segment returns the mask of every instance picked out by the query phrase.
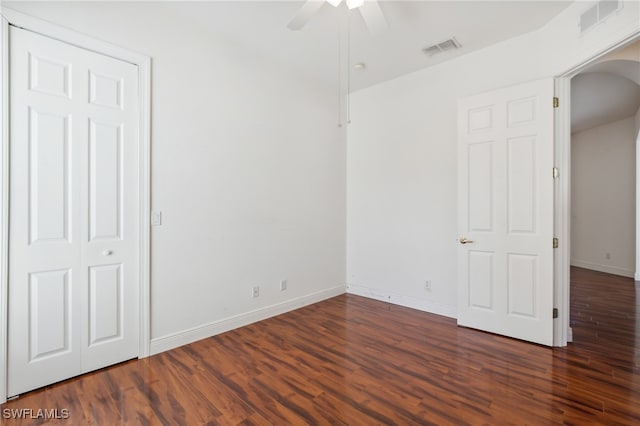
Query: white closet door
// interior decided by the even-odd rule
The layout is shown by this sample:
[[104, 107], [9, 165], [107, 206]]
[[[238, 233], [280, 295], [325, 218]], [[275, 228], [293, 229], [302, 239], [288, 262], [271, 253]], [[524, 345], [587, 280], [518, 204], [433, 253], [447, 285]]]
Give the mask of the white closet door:
[[138, 86], [136, 66], [21, 29], [10, 27], [10, 183], [8, 396], [14, 395], [137, 356], [138, 352], [138, 152], [137, 102]]
[[553, 342], [553, 175], [553, 79], [532, 82], [466, 98], [459, 102], [458, 177], [459, 196], [458, 303], [458, 324], [550, 346]]

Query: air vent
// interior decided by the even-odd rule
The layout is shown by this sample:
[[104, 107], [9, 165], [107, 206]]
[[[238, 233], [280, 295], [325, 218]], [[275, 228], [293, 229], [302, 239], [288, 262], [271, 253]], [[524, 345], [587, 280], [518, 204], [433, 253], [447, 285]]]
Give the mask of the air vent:
[[440, 48], [436, 45], [434, 45], [423, 49], [423, 51], [426, 55], [431, 56], [432, 56], [441, 52]]
[[598, 23], [598, 5], [596, 4], [590, 8], [580, 16], [580, 29], [581, 33], [583, 33], [594, 26]]
[[592, 28], [596, 26], [622, 7], [622, 2], [618, 0], [600, 0], [587, 9], [579, 18], [580, 33], [584, 33]]
[[460, 43], [454, 38], [450, 39], [428, 47], [422, 49], [423, 53], [430, 57], [440, 53], [461, 48], [462, 47]]
[[610, 15], [616, 11], [620, 8], [620, 2], [617, 0], [602, 0], [598, 2], [599, 20], [602, 20]]

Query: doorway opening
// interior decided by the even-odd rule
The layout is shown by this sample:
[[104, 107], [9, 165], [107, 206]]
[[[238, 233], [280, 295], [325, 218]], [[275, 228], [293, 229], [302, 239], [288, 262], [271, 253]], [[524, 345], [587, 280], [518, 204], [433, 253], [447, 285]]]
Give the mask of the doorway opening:
[[[637, 258], [640, 254], [638, 233], [640, 229], [638, 202], [638, 165], [640, 126], [640, 41], [607, 54], [571, 78], [571, 128], [570, 243], [569, 302], [570, 321], [574, 344], [588, 345], [591, 350], [608, 350], [627, 335], [635, 336], [635, 297], [634, 278], [639, 279], [640, 262]], [[593, 335], [594, 326], [600, 331]]]

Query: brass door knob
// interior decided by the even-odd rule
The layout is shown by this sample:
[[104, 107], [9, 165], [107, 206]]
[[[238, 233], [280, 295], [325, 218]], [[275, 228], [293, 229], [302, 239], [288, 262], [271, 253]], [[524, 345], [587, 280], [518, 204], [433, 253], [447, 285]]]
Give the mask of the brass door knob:
[[469, 240], [465, 237], [460, 237], [459, 240], [460, 244], [475, 243], [473, 242], [475, 241]]

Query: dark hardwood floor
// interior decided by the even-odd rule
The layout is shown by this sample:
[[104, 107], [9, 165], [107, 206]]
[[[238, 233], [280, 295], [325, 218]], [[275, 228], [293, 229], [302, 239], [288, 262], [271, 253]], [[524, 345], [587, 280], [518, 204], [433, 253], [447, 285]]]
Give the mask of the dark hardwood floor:
[[[6, 409], [69, 409], [69, 418], [53, 424], [234, 425], [295, 425], [318, 424], [343, 425], [404, 425], [453, 424], [457, 425], [640, 424], [640, 357], [638, 289], [632, 280], [580, 269], [572, 269], [572, 324], [575, 342], [566, 348], [553, 349], [455, 326], [455, 320], [346, 294], [296, 311], [145, 359], [128, 362], [29, 393], [2, 406], [3, 415]], [[0, 420], [2, 424], [39, 424], [35, 422]]]

